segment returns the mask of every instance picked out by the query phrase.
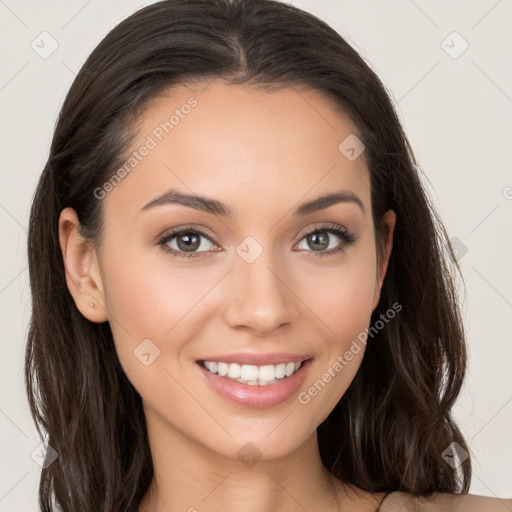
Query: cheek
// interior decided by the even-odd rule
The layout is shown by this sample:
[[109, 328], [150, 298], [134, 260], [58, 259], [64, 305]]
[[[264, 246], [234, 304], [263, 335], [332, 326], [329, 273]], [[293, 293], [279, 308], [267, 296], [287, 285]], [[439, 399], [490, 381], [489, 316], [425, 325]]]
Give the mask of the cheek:
[[308, 279], [302, 282], [300, 296], [304, 297], [304, 301], [324, 324], [329, 328], [330, 336], [336, 336], [340, 339], [345, 340], [351, 336], [355, 336], [368, 325], [371, 316], [376, 280], [376, 262], [373, 247], [369, 244], [360, 245], [358, 249], [348, 253], [343, 261], [339, 264], [317, 269], [314, 274], [308, 272]]
[[193, 268], [193, 263], [187, 268], [186, 263], [178, 264], [171, 255], [167, 255], [160, 247], [143, 248], [128, 246], [124, 249], [122, 258], [117, 252], [113, 251], [105, 256], [105, 274], [107, 278], [107, 304], [112, 316], [120, 322], [124, 321], [126, 329], [146, 336], [153, 335], [161, 337], [192, 308], [211, 285], [206, 274]]
[[[105, 286], [107, 306], [110, 317], [110, 324], [119, 358], [127, 373], [135, 368], [140, 372], [140, 362], [133, 353], [143, 341], [149, 339], [156, 347], [155, 352], [161, 351], [162, 356], [169, 350], [175, 355], [179, 355], [181, 345], [186, 346], [186, 341], [194, 336], [194, 330], [201, 330], [201, 320], [197, 315], [200, 310], [200, 301], [216, 281], [213, 277], [210, 281], [205, 273], [187, 269], [183, 266], [169, 264], [164, 256], [156, 254], [160, 249], [156, 248], [149, 253], [135, 250], [126, 250], [122, 259], [114, 252], [104, 256], [104, 266], [106, 279]], [[164, 357], [160, 357], [154, 361], [161, 363]]]
[[311, 304], [319, 331], [324, 333], [324, 343], [315, 372], [310, 376], [297, 400], [310, 414], [311, 428], [316, 428], [330, 413], [351, 384], [362, 362], [366, 347], [366, 333], [371, 317], [375, 283], [375, 261], [370, 248], [346, 260], [346, 265], [340, 265], [336, 269], [316, 274], [316, 286], [303, 287], [303, 292], [306, 304]]

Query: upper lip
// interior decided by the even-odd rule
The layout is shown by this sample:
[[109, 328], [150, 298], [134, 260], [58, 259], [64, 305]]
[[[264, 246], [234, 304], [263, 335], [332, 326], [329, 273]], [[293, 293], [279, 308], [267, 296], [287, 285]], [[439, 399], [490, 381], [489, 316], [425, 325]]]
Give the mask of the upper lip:
[[207, 356], [197, 361], [199, 362], [210, 361], [215, 362], [234, 363], [259, 366], [292, 362], [301, 362], [313, 357], [308, 354], [296, 354], [280, 352], [278, 353], [268, 353], [264, 354], [250, 353], [243, 353], [233, 354], [217, 355]]

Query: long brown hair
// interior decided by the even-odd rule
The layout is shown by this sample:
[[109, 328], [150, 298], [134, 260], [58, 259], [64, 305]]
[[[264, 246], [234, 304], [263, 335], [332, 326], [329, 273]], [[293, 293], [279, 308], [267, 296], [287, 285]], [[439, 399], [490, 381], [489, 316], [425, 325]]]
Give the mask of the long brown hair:
[[142, 9], [120, 23], [101, 41], [80, 70], [65, 99], [54, 133], [50, 153], [33, 198], [28, 236], [28, 249], [32, 310], [26, 349], [25, 380], [31, 411], [39, 433], [58, 454], [57, 459], [42, 471], [38, 498], [43, 512], [52, 511], [56, 503], [65, 512], [136, 511], [153, 477], [153, 468], [141, 399], [118, 362], [109, 323], [92, 323], [79, 312], [68, 289], [58, 235], [59, 213], [67, 206], [77, 211], [82, 234], [98, 245], [102, 231], [102, 203], [93, 193], [119, 169], [135, 133], [134, 121], [148, 101], [172, 87], [194, 81], [219, 79], [231, 83], [270, 87], [307, 87], [323, 94], [352, 119], [366, 148], [364, 157], [370, 172], [372, 209], [376, 240], [380, 249], [386, 233], [381, 217], [390, 208], [397, 213], [393, 250], [377, 308], [372, 314], [372, 326], [395, 302], [403, 306], [399, 314], [368, 341], [364, 359], [349, 389], [317, 431], [322, 461], [331, 474], [344, 481], [371, 492], [400, 490], [422, 496], [434, 492], [468, 492], [471, 475], [470, 456], [456, 470], [443, 459], [443, 451], [453, 442], [470, 451], [450, 412], [461, 388], [466, 370], [466, 347], [455, 282], [457, 262], [446, 233], [419, 178], [421, 172], [386, 91], [376, 74], [341, 36], [318, 18], [290, 5], [271, 0], [175, 0], [158, 2]]

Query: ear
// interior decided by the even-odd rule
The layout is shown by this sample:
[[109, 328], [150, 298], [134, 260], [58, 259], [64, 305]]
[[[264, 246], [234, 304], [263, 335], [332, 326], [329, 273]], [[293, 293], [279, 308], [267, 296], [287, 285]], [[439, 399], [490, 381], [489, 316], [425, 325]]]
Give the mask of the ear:
[[71, 208], [65, 208], [61, 213], [59, 219], [59, 239], [63, 257], [67, 285], [77, 307], [84, 317], [93, 322], [101, 323], [109, 319], [108, 313], [106, 309], [103, 287], [96, 250], [93, 245], [81, 236], [78, 230], [79, 220], [75, 210]]
[[374, 302], [372, 308], [373, 311], [377, 306], [380, 299], [382, 285], [385, 277], [393, 245], [393, 235], [396, 222], [396, 213], [392, 210], [388, 210], [383, 217], [383, 221], [388, 227], [388, 235], [383, 248], [383, 257], [376, 274], [376, 278], [374, 298]]

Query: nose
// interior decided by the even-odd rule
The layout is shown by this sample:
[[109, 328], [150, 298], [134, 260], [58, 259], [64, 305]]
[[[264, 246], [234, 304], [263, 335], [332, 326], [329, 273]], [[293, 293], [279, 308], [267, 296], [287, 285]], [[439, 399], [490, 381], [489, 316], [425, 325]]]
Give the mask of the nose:
[[292, 291], [287, 274], [281, 267], [275, 266], [265, 250], [254, 262], [248, 263], [241, 258], [237, 257], [233, 269], [230, 273], [224, 312], [225, 321], [230, 327], [238, 329], [243, 328], [251, 330], [259, 336], [271, 332], [279, 327], [291, 324], [297, 320], [299, 316], [297, 299]]

